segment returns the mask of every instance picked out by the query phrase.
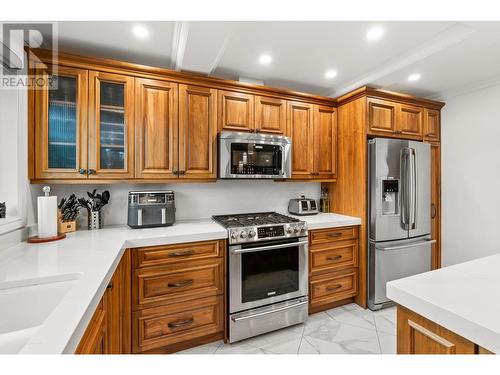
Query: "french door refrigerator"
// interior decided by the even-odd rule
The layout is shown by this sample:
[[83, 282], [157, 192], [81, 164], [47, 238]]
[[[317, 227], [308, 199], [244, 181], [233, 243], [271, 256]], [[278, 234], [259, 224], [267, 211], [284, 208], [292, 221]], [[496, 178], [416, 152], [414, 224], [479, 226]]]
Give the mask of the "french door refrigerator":
[[377, 310], [394, 304], [386, 296], [386, 282], [428, 271], [431, 263], [431, 246], [435, 241], [431, 240], [431, 219], [430, 215], [431, 175], [430, 145], [422, 142], [395, 139], [375, 138], [368, 142], [369, 167], [368, 186], [369, 221], [368, 230], [368, 305], [371, 310]]

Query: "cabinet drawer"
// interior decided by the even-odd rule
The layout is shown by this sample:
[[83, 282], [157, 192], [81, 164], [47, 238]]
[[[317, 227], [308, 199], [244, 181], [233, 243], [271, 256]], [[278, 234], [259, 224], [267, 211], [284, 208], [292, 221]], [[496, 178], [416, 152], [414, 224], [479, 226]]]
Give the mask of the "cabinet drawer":
[[215, 296], [176, 304], [141, 310], [133, 314], [133, 352], [138, 353], [146, 351], [153, 351], [177, 343], [217, 333], [222, 331], [224, 319], [223, 314], [223, 298]]
[[221, 256], [223, 245], [223, 241], [209, 241], [205, 242], [201, 242], [187, 243], [164, 246], [146, 247], [140, 248], [134, 251], [134, 259], [133, 264], [135, 268], [168, 264], [189, 260], [195, 260], [211, 258], [215, 258]]
[[320, 277], [313, 277], [310, 282], [310, 297], [311, 305], [319, 305], [326, 304], [354, 296], [357, 294], [357, 270], [354, 269], [350, 271], [340, 274], [324, 275]]
[[358, 245], [357, 241], [347, 241], [343, 242], [335, 242], [334, 244], [323, 247], [315, 247], [310, 250], [310, 271], [313, 275], [315, 272], [322, 271], [335, 270], [339, 268], [348, 266], [353, 267], [357, 267], [357, 259]]
[[134, 310], [148, 306], [179, 302], [184, 300], [203, 297], [220, 294], [223, 292], [223, 260], [219, 258], [211, 260], [195, 261], [179, 264], [138, 269], [134, 271], [133, 276], [132, 296], [134, 303]]
[[313, 245], [321, 244], [330, 243], [334, 241], [353, 240], [358, 238], [358, 226], [353, 226], [349, 227], [345, 227], [333, 228], [317, 230], [312, 230], [310, 233], [310, 244]]

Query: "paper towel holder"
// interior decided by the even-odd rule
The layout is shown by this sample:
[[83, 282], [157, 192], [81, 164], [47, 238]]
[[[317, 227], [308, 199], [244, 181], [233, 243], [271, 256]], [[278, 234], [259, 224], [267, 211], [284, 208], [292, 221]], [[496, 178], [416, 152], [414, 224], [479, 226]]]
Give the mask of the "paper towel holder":
[[[64, 233], [57, 233], [57, 235], [56, 236], [41, 238], [38, 235], [36, 236], [29, 237], [27, 240], [28, 243], [42, 243], [55, 241], [60, 240], [66, 238], [66, 234]], [[43, 190], [45, 196], [47, 197], [51, 194], [50, 193], [51, 190], [49, 186], [44, 186], [42, 190]]]

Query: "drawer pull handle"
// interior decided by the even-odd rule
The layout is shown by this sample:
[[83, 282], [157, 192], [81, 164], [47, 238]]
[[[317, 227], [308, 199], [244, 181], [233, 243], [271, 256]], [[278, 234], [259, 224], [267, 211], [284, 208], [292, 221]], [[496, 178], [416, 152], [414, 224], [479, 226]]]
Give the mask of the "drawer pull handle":
[[194, 280], [193, 279], [189, 279], [189, 280], [182, 281], [174, 283], [169, 283], [168, 286], [169, 287], [177, 288], [187, 286], [193, 284]]
[[342, 255], [338, 255], [334, 256], [325, 258], [329, 261], [336, 261], [342, 259]]
[[185, 250], [187, 251], [183, 251], [173, 252], [169, 254], [169, 257], [174, 257], [187, 256], [195, 254], [195, 251], [193, 250]]
[[192, 324], [194, 321], [194, 319], [193, 318], [189, 318], [191, 319], [182, 320], [174, 322], [168, 323], [168, 327], [171, 328], [177, 328]]
[[342, 236], [342, 232], [335, 232], [334, 233], [330, 233], [329, 232], [328, 237], [336, 238]]
[[332, 287], [327, 287], [326, 290], [329, 291], [334, 291], [339, 289], [343, 286], [340, 284], [338, 284]]

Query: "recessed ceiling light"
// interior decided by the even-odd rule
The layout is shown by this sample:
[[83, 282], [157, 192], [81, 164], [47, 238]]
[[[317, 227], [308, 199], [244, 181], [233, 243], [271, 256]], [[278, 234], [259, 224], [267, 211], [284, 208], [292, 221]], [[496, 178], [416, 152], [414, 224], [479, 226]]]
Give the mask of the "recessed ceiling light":
[[326, 70], [325, 77], [328, 79], [332, 79], [336, 77], [337, 75], [337, 71], [333, 70], [328, 70], [327, 72]]
[[270, 55], [264, 54], [259, 57], [259, 63], [265, 65], [267, 65], [271, 63], [272, 61], [272, 57]]
[[132, 30], [135, 36], [142, 39], [146, 38], [149, 36], [149, 32], [147, 28], [143, 26], [139, 25], [137, 25], [133, 27], [133, 30]]
[[366, 37], [368, 41], [374, 41], [379, 39], [383, 36], [384, 32], [384, 30], [383, 28], [379, 26], [374, 26], [376, 27], [373, 27], [367, 31]]
[[413, 82], [418, 81], [421, 77], [421, 75], [417, 73], [414, 73], [408, 76], [408, 81]]

